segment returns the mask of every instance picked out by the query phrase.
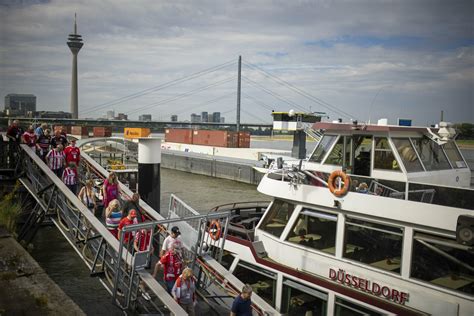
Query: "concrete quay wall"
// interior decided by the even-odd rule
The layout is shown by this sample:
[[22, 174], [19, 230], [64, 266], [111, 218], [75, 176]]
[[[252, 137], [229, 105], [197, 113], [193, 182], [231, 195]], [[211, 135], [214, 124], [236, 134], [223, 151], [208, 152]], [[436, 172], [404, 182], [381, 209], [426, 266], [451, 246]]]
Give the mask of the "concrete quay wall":
[[187, 153], [167, 151], [163, 151], [162, 154], [161, 167], [171, 169], [207, 176], [232, 180], [250, 184], [258, 184], [264, 175], [252, 167], [258, 163], [255, 161], [235, 160], [222, 158], [222, 157], [209, 156]]
[[75, 302], [66, 295], [55, 282], [50, 279], [46, 273], [30, 255], [4, 228], [0, 226], [0, 315], [86, 315]]

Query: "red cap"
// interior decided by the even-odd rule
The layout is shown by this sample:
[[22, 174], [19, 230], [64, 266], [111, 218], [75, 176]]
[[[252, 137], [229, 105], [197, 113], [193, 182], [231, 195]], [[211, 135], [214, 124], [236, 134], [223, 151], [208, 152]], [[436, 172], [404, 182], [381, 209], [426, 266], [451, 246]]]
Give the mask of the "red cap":
[[129, 214], [132, 218], [137, 217], [137, 215], [136, 210], [132, 209], [129, 213]]

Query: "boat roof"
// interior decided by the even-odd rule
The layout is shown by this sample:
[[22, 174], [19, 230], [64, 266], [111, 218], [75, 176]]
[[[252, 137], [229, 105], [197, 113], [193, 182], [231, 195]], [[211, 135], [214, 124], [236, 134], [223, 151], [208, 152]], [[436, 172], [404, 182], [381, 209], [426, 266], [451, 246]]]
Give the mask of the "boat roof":
[[[354, 131], [377, 132], [414, 132], [425, 133], [428, 127], [412, 126], [384, 125], [368, 124], [341, 123], [323, 122], [317, 122], [313, 124], [313, 129], [318, 130], [320, 129], [331, 132], [341, 132]], [[439, 128], [430, 128], [435, 133]]]

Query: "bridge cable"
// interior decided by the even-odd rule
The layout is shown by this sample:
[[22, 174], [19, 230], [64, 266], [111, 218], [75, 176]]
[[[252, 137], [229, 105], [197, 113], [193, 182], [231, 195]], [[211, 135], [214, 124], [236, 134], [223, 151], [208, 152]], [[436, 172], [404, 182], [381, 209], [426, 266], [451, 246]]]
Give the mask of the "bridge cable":
[[268, 78], [290, 89], [306, 98], [311, 100], [316, 103], [334, 112], [342, 115], [348, 118], [356, 118], [355, 116], [347, 112], [342, 110], [335, 106], [321, 99], [316, 97], [305, 91], [300, 88], [298, 88], [286, 81], [273, 75], [259, 67], [253, 64], [248, 62], [244, 62], [244, 66], [245, 65], [253, 69], [258, 71]]
[[245, 76], [241, 76], [243, 80], [249, 83], [253, 86], [259, 89], [268, 94], [281, 101], [304, 112], [305, 112], [309, 111], [296, 103], [285, 98], [281, 96], [277, 93], [265, 87], [250, 79]]
[[163, 105], [173, 101], [201, 92], [216, 86], [218, 86], [231, 81], [235, 80], [235, 75], [233, 76], [225, 79], [205, 86], [186, 92], [170, 98], [156, 102], [151, 103], [136, 109], [134, 109], [128, 112], [125, 114], [129, 114], [155, 107]]
[[234, 61], [228, 61], [228, 62], [209, 68], [202, 70], [187, 76], [164, 83], [126, 96], [121, 97], [117, 99], [106, 102], [82, 111], [81, 110], [81, 114], [89, 113], [105, 107], [118, 104], [136, 98], [149, 94], [153, 92], [161, 90], [177, 84], [181, 83], [200, 77], [227, 67], [237, 62]]

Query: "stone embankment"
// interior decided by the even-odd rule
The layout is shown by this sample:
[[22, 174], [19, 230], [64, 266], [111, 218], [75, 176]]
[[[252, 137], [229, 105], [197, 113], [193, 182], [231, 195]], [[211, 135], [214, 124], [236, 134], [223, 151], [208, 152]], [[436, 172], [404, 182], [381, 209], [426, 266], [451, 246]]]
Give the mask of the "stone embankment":
[[57, 284], [53, 282], [39, 265], [29, 254], [4, 228], [0, 226], [0, 316], [7, 315], [86, 315], [83, 311], [61, 290]]

